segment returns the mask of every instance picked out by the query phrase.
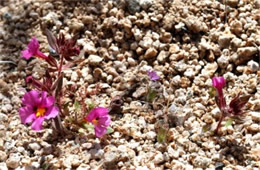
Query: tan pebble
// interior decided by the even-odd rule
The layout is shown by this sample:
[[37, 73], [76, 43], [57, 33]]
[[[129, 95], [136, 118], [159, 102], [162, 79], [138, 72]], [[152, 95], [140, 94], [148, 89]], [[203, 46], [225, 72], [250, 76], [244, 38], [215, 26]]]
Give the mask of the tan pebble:
[[82, 21], [85, 25], [92, 24], [93, 20], [93, 17], [91, 16], [83, 16], [82, 19]]
[[150, 59], [156, 56], [157, 54], [157, 50], [154, 48], [150, 48], [145, 52], [144, 57], [146, 59]]

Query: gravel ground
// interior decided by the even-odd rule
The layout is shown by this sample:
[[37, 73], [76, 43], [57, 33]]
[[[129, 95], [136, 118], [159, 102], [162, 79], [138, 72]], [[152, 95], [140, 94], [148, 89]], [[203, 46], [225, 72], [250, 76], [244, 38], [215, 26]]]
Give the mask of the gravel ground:
[[[156, 170], [165, 169], [260, 169], [260, 163], [260, 72], [259, 68], [260, 52], [260, 0], [226, 0], [227, 6], [220, 1], [214, 0], [86, 0], [78, 1], [74, 0], [60, 1], [30, 0], [5, 0], [0, 2], [0, 156], [0, 169], [104, 169], [141, 170], [152, 169]], [[92, 133], [80, 134], [75, 134], [72, 127], [66, 127], [73, 133], [63, 136], [56, 136], [48, 122], [44, 124], [44, 130], [38, 133], [31, 130], [29, 126], [21, 124], [19, 117], [18, 110], [21, 106], [21, 98], [26, 91], [25, 77], [33, 74], [34, 77], [41, 77], [44, 73], [44, 62], [39, 59], [23, 60], [20, 53], [26, 46], [34, 35], [39, 41], [43, 52], [49, 53], [47, 41], [40, 28], [40, 24], [45, 28], [49, 29], [55, 34], [62, 32], [68, 37], [78, 34], [77, 44], [81, 47], [80, 57], [85, 61], [65, 71], [65, 86], [74, 86], [77, 92], [81, 91], [83, 86], [92, 89], [99, 83], [101, 89], [100, 93], [89, 97], [97, 105], [107, 106], [115, 96], [125, 94], [121, 113], [111, 113], [112, 121], [111, 126], [115, 131], [101, 139], [95, 137]], [[220, 130], [220, 135], [213, 135], [208, 131], [204, 132], [202, 128], [206, 125], [216, 126], [220, 113], [215, 102], [208, 94], [212, 76], [225, 76], [227, 82], [224, 92], [228, 101], [240, 92], [244, 94], [250, 94], [251, 98], [246, 106], [246, 113], [243, 121], [237, 121], [228, 127], [222, 126]], [[161, 95], [151, 104], [145, 103], [147, 70], [155, 70], [161, 79], [153, 84]], [[163, 115], [172, 115], [166, 143], [159, 143], [156, 138], [158, 121], [162, 119]]]

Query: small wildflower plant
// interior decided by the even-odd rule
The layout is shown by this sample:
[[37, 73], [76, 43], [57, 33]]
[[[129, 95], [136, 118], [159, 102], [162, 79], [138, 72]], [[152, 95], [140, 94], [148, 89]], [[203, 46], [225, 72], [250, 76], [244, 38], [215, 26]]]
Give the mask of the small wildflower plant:
[[148, 76], [150, 81], [147, 87], [147, 100], [148, 102], [152, 102], [155, 98], [157, 96], [157, 92], [152, 88], [151, 83], [155, 82], [160, 79], [160, 78], [155, 71], [148, 70], [147, 73]]
[[[40, 44], [34, 36], [25, 50], [21, 51], [21, 57], [27, 60], [36, 57], [48, 63], [48, 65], [45, 70], [45, 75], [40, 79], [36, 79], [32, 76], [28, 76], [25, 82], [33, 88], [25, 94], [22, 99], [22, 106], [19, 110], [20, 119], [23, 124], [31, 123], [31, 128], [36, 131], [39, 131], [43, 129], [43, 121], [52, 119], [54, 128], [59, 133], [65, 133], [65, 128], [61, 122], [67, 116], [67, 112], [69, 112], [68, 103], [64, 103], [64, 97], [69, 93], [67, 88], [65, 88], [63, 84], [64, 70], [81, 61], [81, 60], [76, 58], [80, 52], [80, 48], [76, 44], [76, 39], [66, 39], [63, 33], [56, 37], [49, 31], [49, 30], [45, 30], [45, 34], [47, 37], [48, 42], [51, 49], [49, 56], [40, 51]], [[86, 108], [85, 99], [80, 102], [76, 101], [74, 103], [75, 110], [74, 113], [78, 113], [82, 109], [84, 116], [82, 117], [82, 121], [72, 121], [69, 123], [81, 123], [81, 126], [84, 127], [83, 123], [86, 122], [93, 125], [95, 131], [95, 135], [100, 138], [105, 135], [111, 120], [106, 107], [102, 107]], [[87, 115], [87, 111], [91, 110]]]
[[[249, 100], [250, 99], [250, 95], [240, 96], [240, 93], [230, 101], [229, 105], [226, 104], [226, 101], [223, 93], [223, 89], [226, 83], [226, 81], [224, 77], [222, 76], [220, 77], [213, 77], [212, 80], [213, 90], [211, 90], [210, 94], [215, 97], [215, 100], [217, 105], [221, 112], [221, 116], [220, 118], [217, 126], [215, 132], [218, 133], [218, 131], [221, 125], [221, 123], [224, 119], [226, 117], [235, 117], [243, 115], [245, 113], [243, 109], [245, 105]], [[230, 124], [233, 123], [229, 121], [226, 123]]]

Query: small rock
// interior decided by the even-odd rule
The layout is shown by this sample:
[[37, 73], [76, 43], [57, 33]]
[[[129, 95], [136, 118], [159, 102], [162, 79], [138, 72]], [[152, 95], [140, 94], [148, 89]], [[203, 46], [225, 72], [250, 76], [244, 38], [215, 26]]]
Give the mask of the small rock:
[[220, 48], [227, 48], [230, 44], [231, 36], [227, 34], [226, 34], [219, 36], [218, 43]]
[[153, 3], [154, 0], [140, 0], [139, 2], [141, 7], [144, 9], [148, 9]]
[[139, 98], [145, 96], [146, 92], [146, 88], [144, 87], [139, 87], [133, 94], [132, 96], [135, 98]]
[[2, 113], [0, 113], [0, 122], [6, 122], [8, 120], [8, 116], [6, 114]]
[[95, 68], [93, 72], [93, 74], [94, 78], [99, 79], [100, 79], [103, 72], [102, 69], [98, 68]]
[[139, 0], [126, 0], [127, 9], [128, 9], [131, 14], [133, 14], [137, 12], [140, 12], [141, 8], [139, 2]]
[[83, 16], [82, 19], [83, 24], [88, 25], [88, 24], [92, 24], [93, 20], [93, 17], [91, 16]]
[[239, 5], [239, 0], [226, 0], [226, 4], [234, 8], [237, 7], [238, 3]]
[[104, 150], [102, 149], [92, 149], [88, 152], [92, 155], [90, 156], [93, 157], [94, 159], [98, 159], [96, 158], [101, 159], [102, 158], [104, 154]]
[[255, 72], [259, 70], [259, 64], [256, 62], [252, 60], [250, 60], [247, 64], [247, 66], [250, 71]]
[[236, 37], [232, 39], [231, 42], [231, 47], [236, 49], [240, 47], [241, 47], [242, 41], [242, 40]]
[[0, 169], [3, 170], [8, 170], [8, 168], [5, 162], [0, 162]]
[[99, 56], [91, 54], [92, 55], [89, 55], [88, 59], [88, 63], [92, 66], [96, 66], [100, 64], [102, 63], [100, 62], [104, 59]]
[[74, 154], [69, 154], [67, 158], [63, 160], [63, 166], [65, 166], [67, 168], [78, 167], [80, 165], [79, 156]]
[[258, 51], [256, 47], [240, 47], [242, 48], [238, 48], [237, 53], [237, 60], [234, 60], [235, 64], [238, 65], [242, 63], [251, 59], [252, 59], [253, 55], [255, 55]]
[[128, 62], [130, 66], [134, 66], [138, 63], [132, 58], [130, 56], [127, 60], [127, 62]]
[[157, 59], [160, 63], [164, 64], [165, 63], [168, 56], [168, 52], [167, 52], [163, 50], [164, 51], [162, 51], [158, 54]]
[[153, 42], [152, 38], [150, 37], [144, 37], [143, 40], [140, 41], [139, 44], [142, 48], [147, 49], [152, 46]]
[[235, 20], [231, 22], [230, 27], [230, 31], [238, 35], [241, 33], [242, 33], [243, 29], [243, 27], [242, 23], [238, 20]]
[[59, 22], [58, 15], [54, 12], [50, 11], [49, 13], [48, 11], [48, 14], [42, 18], [42, 19], [44, 23], [45, 24], [49, 24], [47, 23], [53, 24], [57, 26], [63, 25], [62, 24], [60, 20]]
[[259, 122], [260, 120], [260, 112], [250, 112], [250, 114], [252, 118], [253, 121]]
[[188, 68], [184, 73], [184, 76], [189, 77], [187, 78], [191, 78], [190, 79], [195, 77], [195, 72], [192, 68]]
[[116, 68], [118, 72], [126, 72], [127, 69], [123, 62], [119, 61], [114, 61], [114, 68]]
[[260, 8], [260, 0], [255, 0], [255, 4], [254, 2], [256, 8]]
[[118, 77], [119, 75], [115, 68], [114, 67], [110, 67], [105, 69], [106, 72], [114, 77]]
[[145, 52], [144, 57], [145, 59], [149, 59], [154, 58], [157, 54], [157, 50], [154, 48], [150, 48]]
[[18, 167], [19, 165], [20, 160], [20, 156], [17, 154], [10, 154], [9, 158], [6, 160], [6, 163], [9, 168], [13, 168], [14, 169]]
[[187, 17], [184, 21], [186, 25], [189, 29], [190, 30], [195, 33], [198, 33], [202, 31], [203, 32], [207, 32], [208, 28], [206, 24], [205, 23], [200, 21], [197, 17], [193, 16], [188, 16], [190, 17]]
[[218, 64], [215, 62], [211, 63], [209, 63], [204, 67], [202, 71], [201, 70], [202, 75], [210, 77], [213, 76], [213, 75], [216, 71], [218, 67]]
[[17, 67], [17, 68], [18, 71], [22, 71], [26, 68], [27, 64], [26, 60], [19, 60]]
[[84, 24], [78, 21], [72, 21], [73, 22], [69, 25], [70, 31], [71, 29], [73, 33], [74, 32], [82, 31], [84, 28], [85, 27]]
[[29, 16], [35, 19], [36, 19], [40, 16], [39, 15], [37, 12], [31, 11], [30, 11]]
[[164, 43], [170, 43], [172, 40], [172, 36], [170, 32], [167, 32], [163, 33], [163, 34], [160, 39], [162, 39], [160, 40]]
[[[0, 150], [0, 156], [1, 154], [0, 159], [1, 163], [2, 161], [6, 161], [7, 157], [7, 154], [4, 152]], [[0, 167], [0, 169], [1, 169], [1, 168]]]
[[29, 146], [29, 148], [35, 151], [40, 149], [42, 147], [37, 143], [31, 143], [27, 146]]
[[170, 54], [175, 54], [179, 52], [180, 50], [180, 49], [178, 45], [179, 44], [170, 44], [169, 51]]
[[91, 169], [89, 165], [83, 164], [82, 164], [75, 170], [84, 170]]
[[259, 130], [260, 128], [258, 124], [254, 123], [250, 125], [247, 129], [252, 132], [259, 132]]
[[115, 169], [115, 167], [118, 161], [118, 154], [114, 152], [110, 151], [108, 153], [107, 151], [104, 155], [104, 162], [105, 166], [109, 169]]
[[156, 133], [154, 131], [150, 131], [146, 133], [146, 137], [149, 141], [150, 140], [154, 141], [156, 138]]
[[12, 112], [13, 106], [10, 104], [6, 104], [2, 106], [2, 111], [5, 113], [9, 113], [11, 110]]
[[37, 162], [33, 162], [31, 163], [32, 167], [33, 167], [37, 169], [41, 168], [40, 167], [40, 164]]
[[157, 165], [161, 163], [164, 162], [164, 158], [163, 154], [159, 152], [159, 153], [156, 154], [153, 160], [153, 162], [156, 166]]
[[220, 56], [217, 60], [218, 66], [223, 69], [224, 69], [228, 66], [229, 62], [229, 57], [223, 54], [223, 55]]
[[206, 168], [208, 167], [211, 162], [212, 161], [208, 158], [200, 156], [196, 156], [195, 159], [192, 160], [193, 165], [197, 167]]
[[78, 73], [74, 71], [73, 71], [71, 75], [71, 81], [76, 82], [78, 79]]
[[83, 49], [86, 53], [91, 54], [95, 54], [97, 51], [97, 49], [96, 49], [94, 44], [89, 42], [90, 43], [84, 43], [84, 45]]

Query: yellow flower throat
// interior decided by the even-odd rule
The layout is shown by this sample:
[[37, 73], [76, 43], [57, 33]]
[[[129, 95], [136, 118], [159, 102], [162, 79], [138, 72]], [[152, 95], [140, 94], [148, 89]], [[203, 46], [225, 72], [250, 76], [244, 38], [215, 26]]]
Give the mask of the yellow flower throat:
[[46, 111], [46, 109], [41, 107], [39, 107], [38, 109], [37, 107], [36, 116], [36, 117], [43, 116], [44, 116], [44, 115]]
[[96, 125], [98, 124], [98, 120], [94, 119], [93, 118], [92, 122], [95, 126]]

